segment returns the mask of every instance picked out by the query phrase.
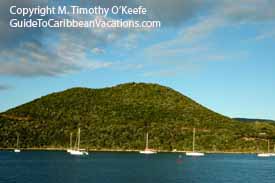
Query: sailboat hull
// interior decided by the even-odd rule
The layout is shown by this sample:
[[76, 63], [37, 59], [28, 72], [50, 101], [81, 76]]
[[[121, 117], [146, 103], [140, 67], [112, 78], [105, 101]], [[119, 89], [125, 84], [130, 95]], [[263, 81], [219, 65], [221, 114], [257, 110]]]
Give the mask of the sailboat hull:
[[149, 150], [143, 150], [145, 151], [141, 151], [138, 153], [143, 154], [156, 154], [157, 152]]
[[268, 157], [273, 156], [271, 154], [267, 153], [263, 153], [261, 154], [257, 154], [258, 157]]
[[84, 155], [88, 155], [88, 152], [84, 151], [72, 150], [69, 152], [71, 155], [75, 155], [79, 156]]
[[70, 153], [74, 150], [71, 149], [67, 149], [67, 152]]
[[186, 152], [186, 156], [204, 156], [205, 154], [204, 153], [196, 152]]

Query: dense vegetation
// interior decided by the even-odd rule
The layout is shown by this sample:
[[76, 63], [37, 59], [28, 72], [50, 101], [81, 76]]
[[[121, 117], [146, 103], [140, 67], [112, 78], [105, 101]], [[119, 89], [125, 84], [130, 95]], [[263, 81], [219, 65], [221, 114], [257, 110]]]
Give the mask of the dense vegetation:
[[242, 118], [232, 118], [235, 120], [242, 122], [271, 122], [275, 123], [275, 121], [267, 119], [256, 119]]
[[275, 125], [272, 123], [244, 123], [236, 121], [216, 113], [204, 107], [187, 97], [169, 88], [154, 84], [134, 83], [128, 83], [109, 88], [100, 89], [74, 88], [61, 92], [51, 94], [7, 111], [4, 113], [0, 114], [0, 148], [15, 147], [17, 134], [20, 134], [20, 146], [26, 148], [34, 147], [39, 148], [51, 147], [60, 148], [64, 148], [68, 147], [70, 133], [73, 132], [75, 137], [78, 126], [81, 128], [81, 146], [90, 149], [143, 149], [145, 142], [144, 136], [148, 130], [150, 138], [150, 147], [159, 150], [191, 150], [192, 146], [192, 131], [193, 127], [197, 127], [197, 132], [196, 141], [198, 150], [215, 151], [253, 151], [266, 149], [265, 139], [274, 139], [275, 135]]

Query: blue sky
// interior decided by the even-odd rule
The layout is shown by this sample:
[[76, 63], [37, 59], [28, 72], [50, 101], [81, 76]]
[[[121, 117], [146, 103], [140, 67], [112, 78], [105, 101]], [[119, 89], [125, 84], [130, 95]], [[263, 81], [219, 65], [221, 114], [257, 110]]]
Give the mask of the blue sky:
[[[4, 111], [10, 108], [32, 100], [43, 95], [73, 87], [83, 87], [98, 88], [111, 86], [127, 82], [141, 82], [158, 83], [172, 88], [190, 97], [205, 106], [215, 111], [230, 117], [266, 118], [275, 120], [275, 101], [274, 97], [275, 85], [275, 50], [275, 2], [270, 0], [209, 1], [189, 0], [136, 0], [122, 1], [112, 0], [90, 1], [79, 5], [84, 6], [100, 5], [108, 7], [118, 3], [130, 6], [142, 5], [148, 9], [149, 13], [143, 19], [158, 20], [162, 21], [162, 27], [158, 29], [135, 30], [131, 29], [124, 30], [118, 29], [91, 30], [83, 29], [72, 30], [66, 29], [59, 30], [43, 29], [24, 29], [16, 30], [8, 28], [9, 15], [8, 8], [12, 3], [24, 7], [32, 7], [38, 4], [42, 6], [47, 4], [24, 0], [14, 0], [13, 3], [0, 1], [0, 111]], [[92, 19], [95, 17], [81, 17], [85, 19]]]

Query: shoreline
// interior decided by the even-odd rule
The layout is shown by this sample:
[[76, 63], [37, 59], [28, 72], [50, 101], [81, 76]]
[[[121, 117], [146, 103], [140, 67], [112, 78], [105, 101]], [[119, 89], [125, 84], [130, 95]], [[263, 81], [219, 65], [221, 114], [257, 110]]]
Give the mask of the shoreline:
[[[242, 151], [197, 151], [199, 152], [203, 152], [207, 154], [256, 154], [261, 152]], [[128, 150], [122, 149], [88, 149], [89, 152], [129, 152], [129, 153], [133, 152], [137, 152], [137, 153], [142, 150], [130, 149], [126, 149]], [[20, 150], [25, 151], [65, 151], [68, 149], [66, 148], [58, 148], [52, 147], [54, 148], [20, 148]], [[156, 152], [161, 153], [181, 153], [192, 152], [190, 151], [176, 151], [160, 150], [156, 150]], [[16, 148], [0, 148], [0, 152], [3, 151], [12, 151]]]

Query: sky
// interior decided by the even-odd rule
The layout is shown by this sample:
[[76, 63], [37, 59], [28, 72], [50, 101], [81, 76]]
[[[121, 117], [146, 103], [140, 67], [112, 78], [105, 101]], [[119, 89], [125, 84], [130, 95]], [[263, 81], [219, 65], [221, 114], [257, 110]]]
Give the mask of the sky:
[[[156, 83], [170, 87], [191, 98], [201, 104], [217, 112], [230, 117], [261, 118], [275, 120], [275, 100], [274, 96], [275, 84], [275, 0], [205, 0], [100, 0], [64, 1], [12, 0], [0, 2], [0, 112], [25, 103], [42, 96], [74, 87], [102, 88], [128, 82], [137, 82]], [[62, 5], [79, 5], [86, 7], [100, 5], [106, 7], [111, 7], [118, 4], [133, 7], [141, 5], [148, 9], [148, 14], [141, 17], [127, 16], [123, 19], [135, 19], [158, 20], [162, 23], [161, 28], [153, 29], [47, 29], [14, 29], [9, 27], [9, 6], [14, 5], [21, 7], [28, 7], [53, 5], [53, 1]], [[83, 16], [77, 18], [91, 20], [99, 17], [89, 16]], [[106, 17], [111, 19], [115, 19], [120, 17]]]

